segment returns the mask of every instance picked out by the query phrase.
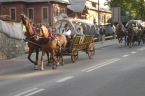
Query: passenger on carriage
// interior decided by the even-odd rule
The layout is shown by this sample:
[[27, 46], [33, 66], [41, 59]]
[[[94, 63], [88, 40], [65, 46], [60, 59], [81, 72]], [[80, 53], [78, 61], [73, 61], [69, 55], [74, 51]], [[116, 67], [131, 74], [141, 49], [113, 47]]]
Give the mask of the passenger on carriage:
[[64, 27], [64, 31], [63, 29], [62, 34], [64, 34], [66, 37], [67, 41], [66, 48], [70, 47], [71, 41], [71, 37], [72, 33], [70, 29], [69, 28], [68, 24], [67, 23]]
[[36, 32], [37, 28], [36, 30], [36, 26], [37, 25], [33, 24], [32, 29], [35, 35], [36, 33], [37, 35], [37, 30]]
[[52, 27], [50, 27], [48, 28], [49, 38], [50, 36], [52, 40], [57, 40], [57, 39], [54, 35], [52, 31]]
[[82, 32], [81, 28], [78, 28], [76, 34], [75, 33], [74, 37], [79, 36], [84, 36], [83, 32]]

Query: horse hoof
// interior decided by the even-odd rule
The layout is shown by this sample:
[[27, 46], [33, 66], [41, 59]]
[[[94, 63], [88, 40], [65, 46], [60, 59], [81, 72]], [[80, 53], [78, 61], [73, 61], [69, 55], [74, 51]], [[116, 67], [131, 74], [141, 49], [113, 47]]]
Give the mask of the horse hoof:
[[59, 66], [59, 62], [57, 62], [57, 66]]
[[40, 68], [40, 71], [43, 71], [44, 69], [45, 68]]
[[56, 69], [58, 67], [54, 67], [51, 69]]
[[34, 70], [38, 70], [38, 66], [35, 66]]

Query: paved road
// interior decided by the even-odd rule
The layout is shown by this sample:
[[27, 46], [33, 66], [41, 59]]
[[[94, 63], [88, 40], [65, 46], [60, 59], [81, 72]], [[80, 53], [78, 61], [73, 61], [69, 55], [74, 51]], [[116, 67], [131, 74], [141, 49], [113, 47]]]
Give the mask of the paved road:
[[[13, 59], [8, 60], [0, 61], [0, 71], [9, 69], [14, 68], [21, 66], [26, 66], [24, 65], [30, 64], [30, 63], [27, 58], [27, 54]], [[97, 42], [93, 43], [95, 44], [95, 47], [96, 49], [104, 47], [111, 46], [117, 43], [118, 43], [116, 39], [112, 39], [114, 40], [108, 40], [104, 42], [104, 44], [99, 43], [101, 42]], [[36, 53], [32, 54], [32, 57], [35, 61], [35, 54]], [[41, 56], [41, 53], [40, 54]]]
[[[118, 45], [113, 44], [112, 46], [109, 45], [105, 45], [108, 47], [100, 47], [96, 49], [96, 54], [94, 58], [90, 60], [86, 55], [85, 53], [80, 53], [79, 56], [79, 60], [75, 64], [71, 62], [70, 57], [65, 57], [65, 66], [59, 67], [55, 70], [51, 70], [51, 66], [49, 67], [45, 66], [45, 71], [36, 71], [32, 70], [33, 65], [29, 63], [24, 66], [17, 67], [13, 68], [10, 69], [12, 70], [6, 70], [0, 71], [1, 75], [0, 76], [0, 96], [144, 96], [145, 94], [145, 85], [144, 80], [145, 82], [145, 77], [144, 72], [145, 74], [144, 55], [145, 45], [138, 46], [134, 46], [133, 48], [124, 47], [122, 48], [118, 48]], [[25, 61], [24, 58], [22, 60], [19, 56], [19, 61]]]

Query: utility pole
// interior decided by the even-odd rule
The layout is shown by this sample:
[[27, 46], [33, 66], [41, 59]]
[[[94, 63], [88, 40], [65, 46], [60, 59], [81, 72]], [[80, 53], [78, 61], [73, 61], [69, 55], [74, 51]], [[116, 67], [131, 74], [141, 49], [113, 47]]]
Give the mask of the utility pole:
[[100, 26], [100, 15], [99, 4], [99, 0], [98, 1], [98, 26]]

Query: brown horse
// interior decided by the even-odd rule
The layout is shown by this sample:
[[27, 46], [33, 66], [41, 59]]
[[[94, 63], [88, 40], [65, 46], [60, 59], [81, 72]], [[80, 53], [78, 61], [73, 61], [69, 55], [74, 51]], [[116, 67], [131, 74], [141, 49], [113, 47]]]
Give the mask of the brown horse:
[[[31, 62], [35, 65], [35, 69], [38, 69], [38, 62], [39, 56], [38, 58], [39, 54], [39, 49], [42, 47], [40, 45], [34, 38], [36, 34], [36, 30], [35, 32], [31, 25], [31, 21], [23, 14], [21, 14], [21, 19], [23, 24], [26, 28], [26, 32], [25, 33], [26, 39], [25, 39], [28, 43], [29, 50], [28, 59], [29, 61], [30, 59], [30, 63]], [[36, 53], [36, 61], [32, 60], [31, 57], [32, 54], [35, 49]], [[44, 32], [42, 36], [47, 38], [49, 34], [47, 30], [47, 33], [45, 29], [45, 34]], [[47, 54], [48, 58], [48, 64], [49, 62], [49, 54]]]
[[134, 41], [135, 32], [131, 23], [128, 24], [128, 28], [127, 31], [128, 29], [127, 37], [128, 35], [127, 41], [127, 45], [129, 45], [131, 49], [132, 45], [133, 47]]
[[[138, 45], [140, 45], [140, 43], [143, 39], [143, 27], [141, 25], [139, 26], [138, 27], [135, 31], [134, 40], [132, 41], [137, 42], [138, 42]], [[144, 42], [143, 41], [143, 43], [144, 43]]]
[[41, 63], [40, 70], [44, 70], [43, 66], [44, 64], [44, 56], [46, 52], [49, 52], [51, 54], [51, 58], [53, 61], [53, 69], [56, 69], [59, 64], [60, 63], [56, 60], [55, 55], [60, 55], [60, 56], [62, 59], [62, 66], [64, 64], [63, 53], [64, 49], [65, 51], [66, 44], [67, 40], [66, 42], [66, 37], [62, 34], [57, 34], [55, 35], [57, 39], [54, 40], [50, 37], [46, 39], [47, 38], [43, 39], [45, 38], [41, 38], [41, 31], [40, 34], [37, 35], [37, 39], [35, 40], [40, 41], [46, 41], [48, 42], [44, 42], [41, 44], [42, 52], [41, 59]]
[[123, 39], [124, 36], [125, 38], [125, 47], [126, 45], [126, 30], [124, 26], [121, 22], [119, 22], [116, 27], [116, 32], [117, 38], [119, 42], [119, 46], [122, 47]]

